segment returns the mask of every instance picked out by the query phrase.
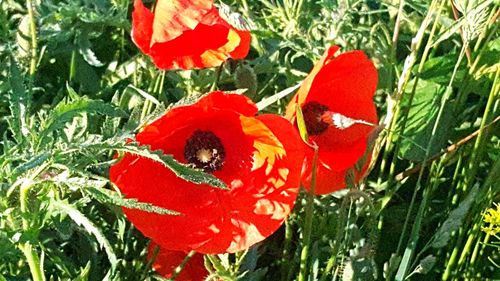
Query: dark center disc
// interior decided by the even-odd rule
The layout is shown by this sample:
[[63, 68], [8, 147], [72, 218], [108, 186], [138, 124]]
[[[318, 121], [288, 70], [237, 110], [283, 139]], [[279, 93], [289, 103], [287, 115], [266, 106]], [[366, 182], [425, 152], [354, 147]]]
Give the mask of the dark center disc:
[[328, 107], [315, 101], [310, 101], [312, 102], [308, 102], [302, 107], [302, 111], [308, 134], [311, 135], [319, 135], [325, 131], [326, 131], [329, 126], [330, 125], [322, 120], [322, 116], [327, 110], [328, 112]]
[[210, 173], [219, 170], [223, 167], [225, 156], [225, 151], [221, 141], [214, 133], [207, 131], [196, 130], [186, 142], [184, 149], [184, 156], [188, 163], [194, 164], [198, 168]]

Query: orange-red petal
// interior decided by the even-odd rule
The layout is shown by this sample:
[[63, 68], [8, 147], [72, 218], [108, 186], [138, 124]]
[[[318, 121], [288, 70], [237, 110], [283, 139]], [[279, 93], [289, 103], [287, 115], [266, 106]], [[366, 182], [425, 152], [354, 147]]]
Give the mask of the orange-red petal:
[[148, 54], [150, 51], [150, 45], [153, 32], [153, 22], [154, 16], [149, 9], [146, 8], [141, 0], [134, 0], [134, 10], [132, 14], [132, 28], [131, 35], [132, 39], [136, 45], [140, 48], [143, 53]]
[[212, 10], [213, 2], [205, 0], [158, 0], [155, 6], [153, 28], [153, 32], [151, 40], [151, 44], [167, 42], [180, 36], [184, 32], [190, 30], [194, 30], [202, 20], [203, 17]]
[[[177, 251], [173, 251], [160, 247], [156, 257], [152, 265], [154, 270], [164, 277], [167, 278], [171, 278], [174, 271], [184, 260], [187, 255], [187, 252]], [[203, 255], [197, 253], [189, 259], [189, 260], [185, 265], [180, 273], [175, 278], [176, 281], [203, 281], [209, 274], [208, 270], [205, 268]], [[151, 259], [157, 245], [153, 241], [148, 248], [148, 259]]]

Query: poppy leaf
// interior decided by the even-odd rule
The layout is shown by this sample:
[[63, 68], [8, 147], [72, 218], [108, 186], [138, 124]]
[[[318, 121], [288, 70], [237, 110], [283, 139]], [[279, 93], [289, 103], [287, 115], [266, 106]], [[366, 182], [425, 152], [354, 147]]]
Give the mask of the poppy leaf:
[[208, 174], [201, 170], [192, 168], [191, 166], [181, 163], [174, 159], [172, 155], [166, 155], [160, 150], [151, 151], [148, 146], [143, 146], [127, 145], [122, 148], [117, 148], [118, 151], [126, 152], [147, 158], [160, 163], [171, 170], [174, 174], [183, 179], [190, 182], [197, 184], [207, 184], [213, 187], [225, 190], [229, 190], [228, 189], [227, 185], [221, 180], [212, 175]]
[[107, 203], [115, 205], [132, 209], [137, 209], [152, 213], [162, 214], [167, 215], [180, 215], [180, 213], [160, 207], [148, 203], [140, 202], [136, 199], [128, 199], [121, 196], [116, 192], [108, 190], [103, 188], [93, 187], [88, 187], [83, 190], [95, 199], [102, 203]]
[[100, 61], [92, 50], [92, 46], [87, 33], [83, 33], [79, 38], [78, 42], [79, 52], [82, 56], [85, 61], [90, 65], [96, 67], [101, 67], [105, 64]]
[[30, 97], [28, 92], [25, 87], [24, 82], [23, 84], [24, 79], [18, 66], [14, 58], [10, 58], [10, 71], [9, 80], [10, 86], [12, 90], [9, 93], [8, 97], [11, 116], [8, 120], [9, 126], [13, 134], [13, 137], [20, 142], [22, 138], [27, 136], [29, 131], [26, 120], [26, 113], [29, 106], [28, 102]]
[[112, 246], [108, 240], [95, 224], [91, 221], [82, 213], [74, 206], [64, 201], [54, 200], [49, 204], [63, 214], [67, 215], [78, 225], [82, 226], [86, 231], [94, 236], [101, 247], [104, 248], [111, 266], [111, 271], [114, 271], [118, 262], [118, 260]]
[[[40, 133], [39, 141], [39, 145], [41, 145], [47, 136], [54, 131], [64, 128], [68, 122], [84, 113], [105, 115], [113, 117], [124, 117], [128, 115], [121, 109], [115, 106], [100, 100], [92, 100], [85, 97], [79, 97], [72, 101], [63, 101], [56, 106], [51, 112], [47, 124]], [[68, 86], [68, 91], [74, 94], [74, 90]]]
[[14, 178], [16, 178], [27, 171], [40, 166], [48, 160], [49, 160], [52, 155], [52, 154], [48, 152], [44, 152], [35, 156], [29, 160], [18, 166], [14, 169], [12, 173]]

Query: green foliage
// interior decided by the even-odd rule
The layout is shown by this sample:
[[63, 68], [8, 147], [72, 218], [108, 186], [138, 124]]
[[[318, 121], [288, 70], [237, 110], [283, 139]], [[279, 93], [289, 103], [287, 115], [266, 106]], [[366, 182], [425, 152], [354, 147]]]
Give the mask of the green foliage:
[[[403, 100], [402, 105], [403, 108], [408, 108], [408, 116], [405, 124], [404, 137], [400, 140], [401, 145], [400, 152], [402, 158], [415, 161], [422, 161], [430, 155], [433, 155], [441, 151], [445, 146], [452, 132], [447, 128], [452, 128], [455, 120], [451, 105], [446, 105], [442, 120], [440, 120], [437, 134], [433, 135], [433, 125], [436, 120], [440, 105], [440, 101], [443, 95], [451, 95], [451, 89], [433, 82], [424, 80], [419, 80], [418, 85], [415, 90], [415, 95], [412, 100]], [[408, 88], [411, 89], [416, 80], [409, 82]], [[429, 144], [431, 151], [424, 150]], [[411, 94], [407, 92], [405, 98]], [[430, 145], [431, 138], [433, 142]]]

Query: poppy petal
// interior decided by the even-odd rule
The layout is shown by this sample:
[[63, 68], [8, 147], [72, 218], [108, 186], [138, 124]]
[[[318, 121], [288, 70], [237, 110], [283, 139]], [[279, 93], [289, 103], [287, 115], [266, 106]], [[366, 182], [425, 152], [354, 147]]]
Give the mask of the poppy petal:
[[[156, 257], [152, 265], [154, 270], [164, 277], [167, 278], [171, 278], [174, 271], [184, 260], [187, 256], [187, 252], [178, 251], [174, 251], [163, 248], [160, 247]], [[195, 253], [184, 266], [181, 272], [175, 278], [176, 281], [199, 281], [204, 280], [210, 274], [204, 265], [204, 258], [202, 254]], [[158, 245], [152, 241], [148, 248], [148, 259], [151, 259], [154, 253], [155, 249]]]
[[141, 0], [134, 0], [134, 10], [132, 14], [132, 28], [131, 35], [132, 39], [137, 46], [141, 49], [141, 51], [147, 54], [150, 52], [150, 48], [151, 40], [153, 32], [153, 22], [154, 16], [149, 9], [146, 8]]
[[228, 110], [232, 110], [246, 116], [254, 116], [258, 110], [255, 104], [251, 99], [244, 95], [228, 93], [220, 91], [212, 92], [208, 95], [203, 96], [195, 105], [196, 106], [209, 110], [216, 108]]
[[195, 29], [202, 19], [204, 15], [211, 11], [213, 5], [213, 1], [201, 0], [160, 0], [156, 2], [154, 14], [153, 31], [153, 35], [151, 40], [151, 44], [167, 42], [180, 36], [184, 31], [193, 30]]
[[330, 46], [325, 52], [318, 62], [316, 63], [311, 71], [306, 78], [305, 78], [296, 94], [292, 99], [288, 106], [287, 106], [285, 115], [287, 119], [291, 119], [295, 117], [296, 105], [302, 106], [307, 98], [309, 91], [317, 73], [321, 70], [324, 65], [330, 61], [331, 57], [333, 57], [336, 52], [341, 48], [337, 46]]
[[[319, 162], [317, 168], [316, 181], [315, 194], [320, 195], [327, 194], [347, 187], [346, 182], [346, 176], [349, 169], [354, 169], [353, 164], [347, 168], [340, 170], [333, 165], [329, 165], [328, 161], [338, 159], [334, 157], [319, 156]], [[309, 191], [312, 177], [312, 164], [310, 160], [313, 158], [312, 151], [308, 151], [307, 161], [304, 162], [303, 175], [302, 181], [307, 190]], [[363, 166], [360, 171], [354, 170], [354, 181], [357, 182], [365, 176], [370, 164], [371, 158], [371, 154], [369, 153]]]
[[231, 58], [236, 59], [242, 59], [246, 57], [249, 51], [250, 47], [251, 40], [251, 36], [250, 32], [246, 31], [242, 31], [237, 29], [232, 30], [237, 33], [238, 33], [239, 39], [240, 37], [239, 43], [230, 53]]

